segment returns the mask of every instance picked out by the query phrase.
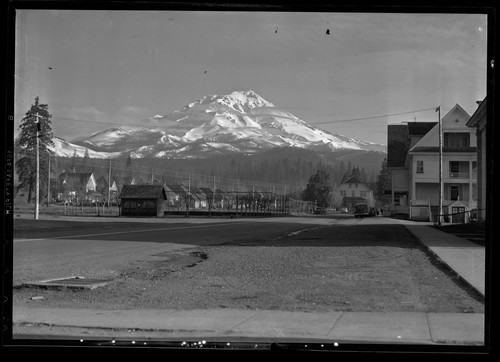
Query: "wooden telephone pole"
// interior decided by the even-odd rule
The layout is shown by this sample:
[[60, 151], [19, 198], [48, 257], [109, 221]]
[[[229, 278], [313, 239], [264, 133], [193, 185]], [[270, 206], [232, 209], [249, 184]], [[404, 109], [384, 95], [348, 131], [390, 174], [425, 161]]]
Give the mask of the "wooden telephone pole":
[[41, 117], [37, 112], [35, 115], [36, 122], [35, 120], [36, 126], [36, 171], [35, 192], [35, 212], [34, 219], [38, 221], [39, 215], [39, 181], [39, 170], [40, 166], [39, 159], [39, 133], [41, 129], [41, 125], [38, 119], [40, 117]]
[[440, 106], [439, 106], [435, 109], [438, 113], [438, 119], [439, 141], [439, 198], [438, 221], [438, 225], [440, 226], [442, 222], [443, 190], [443, 183], [442, 170], [443, 166], [442, 165], [443, 161], [442, 140], [442, 129], [440, 111]]

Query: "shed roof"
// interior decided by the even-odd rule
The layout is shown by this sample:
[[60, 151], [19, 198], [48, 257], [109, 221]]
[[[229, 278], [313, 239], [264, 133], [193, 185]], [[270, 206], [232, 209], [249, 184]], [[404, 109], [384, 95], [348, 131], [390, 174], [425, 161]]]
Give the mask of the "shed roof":
[[167, 199], [166, 193], [164, 187], [161, 185], [124, 185], [120, 194], [121, 199], [128, 198], [157, 199], [162, 198], [163, 200]]

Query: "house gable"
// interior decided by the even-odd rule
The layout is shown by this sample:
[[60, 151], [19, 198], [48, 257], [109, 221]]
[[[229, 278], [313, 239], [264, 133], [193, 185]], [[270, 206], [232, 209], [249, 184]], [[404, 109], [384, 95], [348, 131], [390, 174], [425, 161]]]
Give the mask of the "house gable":
[[[464, 132], [471, 133], [470, 128], [466, 125], [471, 116], [459, 105], [457, 103], [446, 115], [441, 118], [442, 133], [447, 131], [456, 132]], [[435, 147], [439, 146], [439, 124], [437, 123], [420, 140], [413, 145], [409, 151], [411, 152], [418, 148], [422, 148]]]
[[84, 192], [92, 191], [96, 191], [96, 181], [94, 177], [93, 173], [69, 173], [63, 172], [59, 177], [61, 184], [72, 189], [73, 192], [79, 189], [86, 191]]

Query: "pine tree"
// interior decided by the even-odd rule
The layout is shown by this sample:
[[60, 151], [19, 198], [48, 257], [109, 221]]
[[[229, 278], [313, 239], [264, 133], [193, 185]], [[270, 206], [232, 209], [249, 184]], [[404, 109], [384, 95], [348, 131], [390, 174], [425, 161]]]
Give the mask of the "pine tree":
[[390, 197], [384, 193], [391, 188], [391, 184], [387, 168], [387, 158], [384, 158], [378, 177], [377, 182], [375, 195], [378, 201], [384, 205], [390, 204]]
[[303, 192], [302, 197], [303, 200], [308, 201], [315, 202], [317, 207], [328, 207], [330, 202], [330, 193], [332, 190], [329, 173], [324, 170], [318, 170], [315, 174], [310, 177], [306, 188]]
[[49, 148], [54, 146], [52, 140], [53, 136], [51, 126], [51, 115], [48, 109], [48, 104], [39, 104], [39, 97], [35, 97], [35, 102], [26, 113], [19, 126], [20, 132], [15, 142], [19, 150], [19, 156], [16, 163], [20, 183], [18, 189], [28, 189], [28, 202], [30, 202], [32, 194], [36, 181], [36, 161], [37, 131], [38, 129], [39, 171], [39, 184], [41, 192], [47, 189], [47, 179], [42, 175], [48, 175], [48, 164], [49, 158], [52, 153]]
[[73, 154], [71, 160], [70, 169], [66, 171], [69, 172], [76, 172], [77, 170], [77, 166], [79, 157], [77, 153], [76, 149], [74, 149]]

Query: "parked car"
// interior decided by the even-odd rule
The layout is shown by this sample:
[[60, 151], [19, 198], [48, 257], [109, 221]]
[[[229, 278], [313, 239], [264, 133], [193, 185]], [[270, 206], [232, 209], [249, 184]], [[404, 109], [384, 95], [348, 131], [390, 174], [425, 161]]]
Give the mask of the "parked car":
[[322, 207], [316, 207], [314, 211], [315, 214], [325, 214], [326, 212], [326, 208]]

